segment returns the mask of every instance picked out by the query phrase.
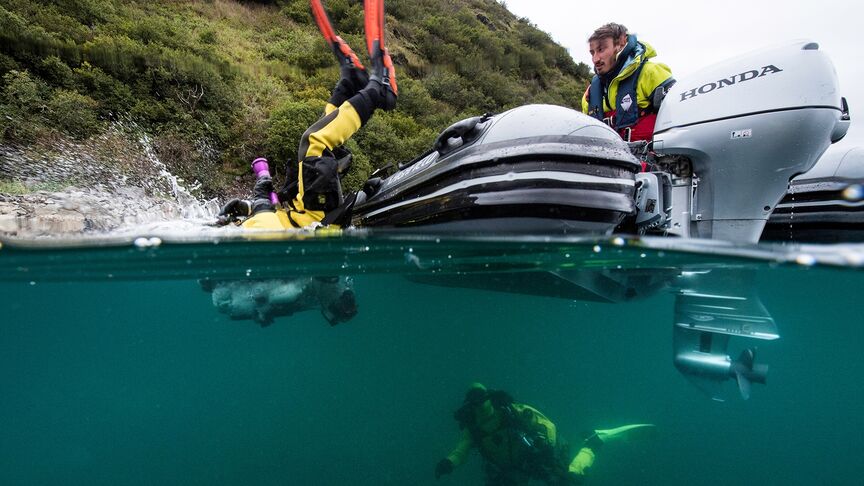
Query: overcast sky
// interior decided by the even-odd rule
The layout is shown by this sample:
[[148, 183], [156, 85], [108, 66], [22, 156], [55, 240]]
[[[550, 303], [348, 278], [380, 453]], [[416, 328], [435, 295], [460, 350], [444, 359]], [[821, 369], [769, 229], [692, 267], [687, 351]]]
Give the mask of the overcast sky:
[[864, 145], [864, 65], [860, 35], [864, 28], [864, 2], [848, 0], [797, 1], [761, 0], [733, 0], [706, 2], [671, 0], [642, 1], [624, 0], [583, 2], [575, 0], [506, 0], [507, 8], [518, 16], [527, 18], [565, 47], [577, 62], [583, 62], [593, 69], [586, 40], [594, 29], [608, 22], [621, 23], [655, 48], [658, 53], [656, 60], [668, 64], [678, 79], [699, 69], [742, 53], [790, 40], [804, 38], [816, 41], [833, 61], [839, 75], [841, 94], [849, 100], [852, 126], [843, 144]]

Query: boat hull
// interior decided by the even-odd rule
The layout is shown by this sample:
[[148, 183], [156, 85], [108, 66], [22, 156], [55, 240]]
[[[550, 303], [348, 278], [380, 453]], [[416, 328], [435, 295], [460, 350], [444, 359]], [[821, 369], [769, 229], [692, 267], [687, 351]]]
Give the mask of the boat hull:
[[[612, 131], [595, 120], [569, 109], [544, 105], [531, 105], [515, 109], [483, 122], [475, 139], [454, 149], [433, 150], [382, 181], [375, 194], [355, 205], [351, 224], [360, 227], [407, 228], [420, 227], [433, 231], [564, 232], [608, 234], [627, 216], [634, 213], [635, 175], [641, 168], [625, 143]], [[536, 118], [539, 114], [547, 122], [546, 132], [514, 127], [521, 118]], [[557, 116], [560, 123], [547, 123]]]

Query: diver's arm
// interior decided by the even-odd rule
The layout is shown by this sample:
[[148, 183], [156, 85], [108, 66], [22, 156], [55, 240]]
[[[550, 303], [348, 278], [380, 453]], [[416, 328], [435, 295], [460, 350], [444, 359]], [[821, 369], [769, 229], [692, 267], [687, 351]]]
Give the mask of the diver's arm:
[[458, 466], [462, 464], [466, 458], [473, 444], [472, 438], [467, 430], [464, 430], [461, 438], [455, 449], [445, 458], [439, 461], [435, 469], [435, 476], [438, 480], [441, 476], [450, 474], [456, 466]]
[[460, 441], [447, 457], [454, 466], [459, 466], [464, 462], [468, 455], [473, 444], [473, 441], [471, 436], [467, 429], [463, 429]]

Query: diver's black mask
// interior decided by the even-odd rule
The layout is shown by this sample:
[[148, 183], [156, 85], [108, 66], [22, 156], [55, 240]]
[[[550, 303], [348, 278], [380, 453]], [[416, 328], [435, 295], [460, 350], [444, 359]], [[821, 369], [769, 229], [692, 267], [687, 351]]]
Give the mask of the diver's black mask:
[[487, 398], [489, 394], [487, 390], [480, 388], [471, 388], [466, 394], [462, 405], [454, 414], [454, 418], [459, 424], [461, 429], [463, 429], [471, 424], [475, 421], [474, 412], [475, 408], [483, 403]]
[[499, 390], [485, 390], [478, 388], [472, 388], [466, 394], [462, 405], [454, 414], [454, 418], [460, 424], [460, 429], [464, 429], [474, 423], [476, 418], [474, 413], [477, 407], [481, 406], [488, 399], [497, 411], [513, 403], [513, 399], [507, 392]]

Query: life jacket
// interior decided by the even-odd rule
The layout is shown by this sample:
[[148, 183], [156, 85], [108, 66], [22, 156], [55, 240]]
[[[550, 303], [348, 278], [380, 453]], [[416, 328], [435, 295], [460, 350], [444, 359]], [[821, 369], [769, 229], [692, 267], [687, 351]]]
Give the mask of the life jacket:
[[[640, 117], [647, 114], [647, 110], [640, 110], [637, 100], [637, 88], [639, 77], [647, 60], [644, 56], [639, 66], [633, 74], [619, 81], [617, 90], [614, 114], [611, 120], [610, 126], [617, 131], [632, 127], [638, 122]], [[599, 75], [594, 75], [589, 90], [589, 115], [601, 121], [605, 121], [604, 100], [606, 93]]]
[[[588, 94], [588, 115], [606, 123], [629, 141], [629, 129], [637, 124], [641, 117], [651, 115], [650, 110], [640, 108], [638, 104], [637, 88], [642, 70], [650, 55], [646, 46], [638, 41], [635, 35], [628, 35], [627, 44], [619, 55], [619, 59], [613, 71], [605, 76], [595, 75], [592, 79]], [[610, 86], [623, 71], [629, 68], [634, 60], [638, 60], [638, 65], [627, 77], [618, 79], [615, 106], [611, 117], [606, 117], [605, 106], [613, 106], [608, 101], [608, 94], [604, 86], [604, 76]]]

